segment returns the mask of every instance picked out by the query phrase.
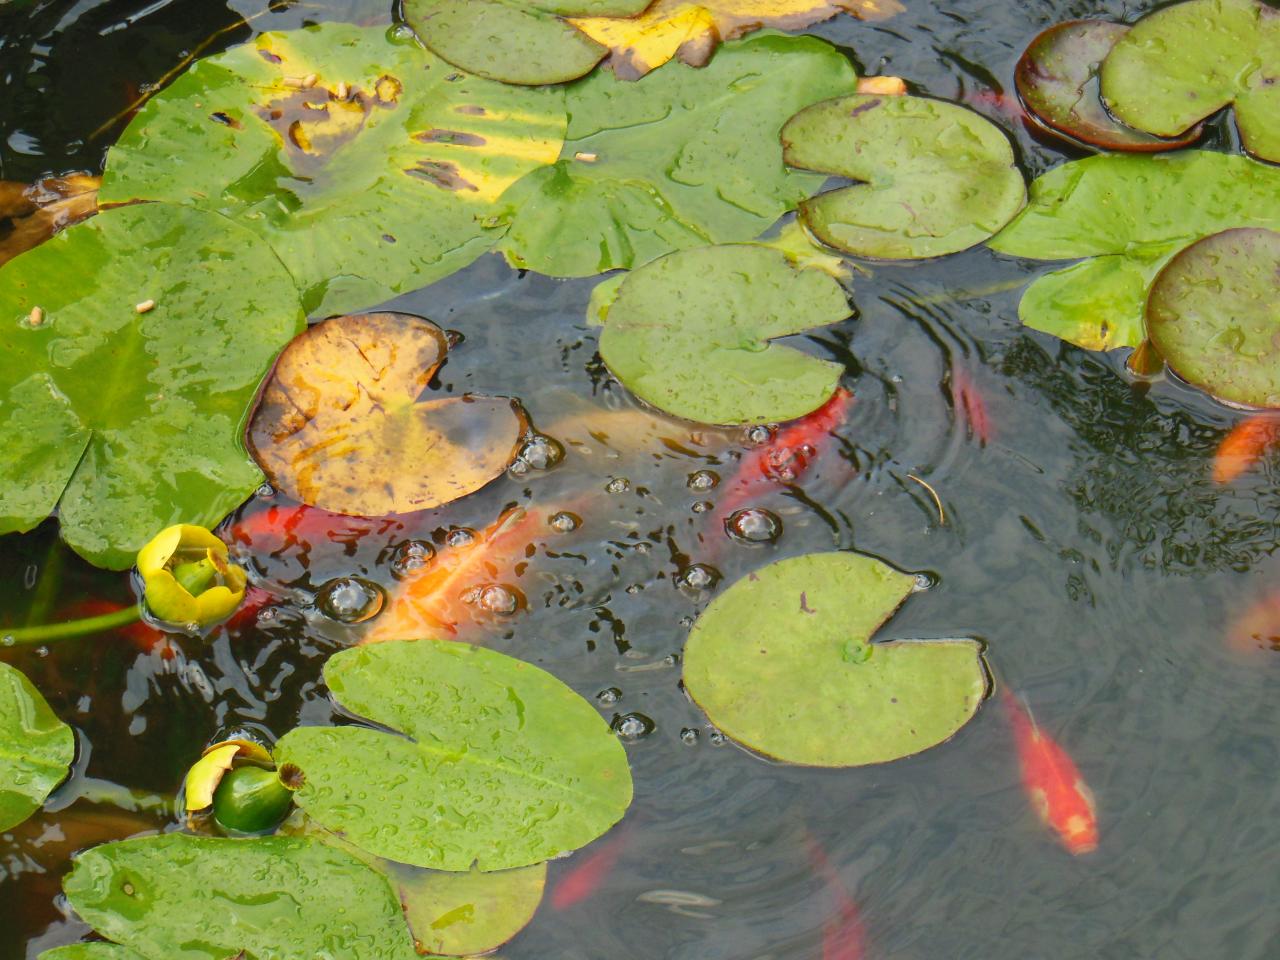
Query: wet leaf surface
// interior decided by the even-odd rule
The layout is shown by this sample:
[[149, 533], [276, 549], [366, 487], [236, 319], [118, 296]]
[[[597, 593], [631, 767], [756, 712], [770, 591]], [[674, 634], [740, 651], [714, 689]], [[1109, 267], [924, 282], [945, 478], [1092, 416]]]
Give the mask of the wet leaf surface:
[[866, 555], [844, 552], [809, 555], [778, 561], [739, 580], [712, 602], [694, 625], [685, 648], [683, 681], [689, 694], [719, 729], [753, 751], [790, 763], [838, 767], [882, 763], [921, 752], [950, 738], [974, 716], [988, 688], [980, 643], [967, 639], [871, 642], [871, 638], [915, 589], [915, 578]]
[[57, 948], [39, 953], [37, 960], [147, 960], [142, 955], [128, 948], [116, 944], [97, 942], [93, 943], [75, 944]]
[[622, 79], [636, 79], [675, 58], [696, 67], [705, 65], [720, 43], [763, 28], [798, 30], [845, 12], [866, 20], [883, 20], [904, 10], [899, 0], [698, 0], [658, 0], [637, 16], [626, 18], [595, 17], [570, 20], [587, 36], [610, 49], [607, 65]]
[[263, 476], [244, 450], [240, 437], [245, 412], [277, 352], [303, 325], [295, 286], [284, 267], [262, 240], [224, 218], [185, 205], [147, 204], [107, 211], [62, 233], [0, 269], [0, 428], [8, 439], [0, 468], [0, 532], [31, 529], [57, 508], [63, 539], [94, 564], [124, 570], [154, 533], [178, 521], [213, 526], [260, 485]]
[[560, 83], [585, 75], [608, 54], [608, 49], [574, 26], [573, 17], [630, 17], [641, 13], [653, 0], [404, 0], [404, 16], [424, 42], [435, 54], [472, 73], [507, 83], [531, 85]]
[[320, 824], [376, 856], [418, 866], [452, 871], [509, 869], [537, 863], [585, 845], [619, 820], [631, 802], [631, 777], [623, 748], [593, 706], [553, 676], [511, 657], [453, 641], [413, 640], [374, 644], [341, 652], [326, 662], [325, 681], [341, 707], [392, 732], [359, 726], [297, 728], [281, 739], [276, 749], [277, 762], [297, 764], [307, 780], [295, 796], [300, 807]]
[[1280, 407], [1280, 232], [1255, 228], [1228, 230], [1198, 241], [1176, 255], [1164, 268], [1152, 286], [1147, 309], [1147, 323], [1151, 341], [1178, 375], [1222, 400], [1262, 407]]
[[97, 192], [101, 178], [83, 174], [71, 174], [63, 177], [48, 177], [31, 184], [0, 181], [0, 265], [48, 239], [62, 229], [97, 213]]
[[990, 121], [964, 107], [922, 97], [857, 95], [813, 105], [793, 117], [782, 130], [785, 161], [792, 166], [859, 181], [857, 185], [834, 189], [805, 201], [800, 207], [801, 220], [822, 242], [858, 256], [892, 259], [928, 258], [961, 251], [985, 240], [1006, 224], [1025, 203], [1025, 187], [1006, 135]]
[[304, 838], [275, 837], [235, 840], [168, 834], [106, 844], [80, 854], [63, 887], [76, 913], [99, 933], [147, 957], [183, 960], [226, 960], [241, 954], [290, 960], [311, 960], [322, 955], [360, 960], [412, 960], [417, 957], [392, 890], [385, 878], [351, 855], [330, 846]]
[[833, 47], [814, 38], [765, 34], [724, 45], [707, 66], [697, 71], [677, 62], [666, 65], [637, 82], [623, 82], [607, 71], [596, 73], [570, 88], [567, 95], [571, 120], [560, 163], [529, 175], [506, 194], [503, 206], [510, 229], [501, 246], [512, 265], [555, 276], [592, 276], [614, 268], [638, 266], [676, 249], [752, 239], [768, 229], [782, 214], [820, 186], [822, 178], [785, 169], [776, 137], [785, 120], [805, 105], [852, 90], [857, 81], [849, 61]]
[[1194, 125], [1184, 136], [1172, 140], [1153, 136], [1126, 126], [1112, 116], [1101, 101], [1098, 74], [1102, 62], [1118, 40], [1129, 32], [1130, 27], [1103, 20], [1078, 20], [1054, 25], [1037, 36], [1025, 51], [1016, 68], [1016, 83], [1019, 94], [1034, 116], [1050, 129], [1075, 140], [1101, 149], [1137, 152], [1154, 152], [1186, 146], [1200, 137], [1203, 129]]
[[796, 270], [781, 253], [757, 245], [736, 244], [673, 253], [628, 275], [609, 309], [599, 352], [612, 373], [639, 398], [667, 413], [710, 424], [753, 424], [796, 419], [822, 406], [836, 389], [843, 367], [770, 340], [842, 321], [851, 314], [847, 296], [836, 280], [817, 270]]
[[1255, 0], [1190, 0], [1160, 9], [1138, 21], [1105, 59], [1101, 74], [1102, 96], [1113, 114], [1128, 125], [1162, 137], [1178, 137], [1225, 106], [1233, 106], [1242, 144], [1247, 151], [1266, 160], [1280, 162], [1280, 31], [1280, 12]]
[[446, 334], [432, 322], [406, 314], [380, 313], [334, 318], [312, 326], [284, 349], [250, 424], [249, 443], [255, 457], [273, 483], [299, 501], [337, 513], [372, 516], [433, 508], [475, 491], [502, 473], [514, 459], [526, 424], [517, 403], [507, 398], [472, 395], [418, 401], [448, 351]]
[[66, 778], [75, 754], [75, 738], [71, 728], [58, 719], [40, 693], [19, 670], [0, 662], [0, 832], [8, 831], [38, 810], [52, 791]]
[[487, 251], [502, 233], [489, 224], [495, 202], [511, 182], [558, 157], [566, 124], [561, 91], [519, 89], [466, 75], [410, 42], [391, 43], [384, 29], [330, 24], [290, 32], [268, 33], [194, 65], [141, 110], [108, 155], [102, 200], [159, 199], [192, 203], [230, 215], [268, 241], [296, 277], [308, 313], [321, 317], [364, 308], [445, 277]]
[[1018, 311], [1023, 324], [1093, 350], [1140, 346], [1145, 336], [1145, 308], [1150, 282], [1174, 253], [1203, 236], [1234, 227], [1280, 227], [1280, 170], [1245, 158], [1206, 151], [1189, 151], [1161, 156], [1099, 156], [1065, 164], [1038, 178], [1031, 186], [1029, 207], [989, 243], [992, 248], [1003, 253], [1043, 260], [1094, 258], [1041, 277], [1025, 292]]

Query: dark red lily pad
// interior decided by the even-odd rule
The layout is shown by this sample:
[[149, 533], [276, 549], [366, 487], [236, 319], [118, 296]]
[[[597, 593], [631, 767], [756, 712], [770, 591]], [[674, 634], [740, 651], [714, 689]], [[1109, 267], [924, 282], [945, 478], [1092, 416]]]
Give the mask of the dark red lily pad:
[[1128, 26], [1101, 20], [1077, 20], [1057, 24], [1040, 33], [1026, 49], [1016, 67], [1016, 85], [1021, 98], [1035, 120], [1050, 133], [1102, 149], [1135, 152], [1157, 152], [1185, 146], [1199, 139], [1204, 129], [1198, 124], [1178, 138], [1166, 139], [1136, 130], [1120, 122], [1109, 113], [1101, 100], [1098, 73], [1102, 62], [1117, 42], [1131, 30]]
[[1280, 232], [1261, 228], [1236, 228], [1218, 233], [1194, 243], [1175, 256], [1161, 272], [1152, 287], [1147, 306], [1148, 337], [1180, 377], [1225, 401], [1259, 407], [1280, 407]]

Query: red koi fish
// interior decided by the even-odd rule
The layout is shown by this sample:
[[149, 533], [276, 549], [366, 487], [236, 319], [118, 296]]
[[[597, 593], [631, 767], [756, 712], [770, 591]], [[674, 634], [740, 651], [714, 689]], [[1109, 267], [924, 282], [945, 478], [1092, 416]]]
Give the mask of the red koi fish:
[[812, 461], [828, 443], [831, 435], [846, 419], [854, 401], [853, 392], [840, 387], [833, 396], [819, 409], [781, 428], [771, 441], [746, 453], [742, 458], [733, 484], [726, 492], [716, 516], [722, 519], [739, 510], [762, 490], [794, 481], [806, 472]]
[[579, 864], [574, 867], [555, 885], [550, 898], [552, 908], [559, 911], [568, 909], [592, 897], [614, 868], [629, 839], [630, 828], [624, 826], [605, 841]]
[[430, 635], [442, 631], [456, 635], [460, 623], [467, 617], [465, 593], [482, 583], [494, 583], [518, 571], [517, 566], [530, 554], [533, 539], [546, 528], [546, 519], [540, 510], [516, 508], [506, 512], [471, 544], [446, 549], [417, 575], [406, 581], [389, 597], [386, 605], [361, 642], [366, 643]]
[[338, 514], [303, 504], [285, 505], [272, 504], [245, 514], [227, 529], [224, 539], [231, 545], [239, 545], [259, 555], [268, 555], [295, 547], [303, 549], [328, 542], [340, 543], [359, 538], [394, 521], [358, 517]]
[[1219, 445], [1213, 461], [1213, 480], [1219, 484], [1226, 484], [1253, 468], [1280, 439], [1280, 418], [1273, 414], [1255, 414], [1236, 424]]
[[963, 92], [960, 96], [961, 101], [980, 112], [984, 110], [993, 111], [1012, 121], [1021, 121], [1027, 118], [1027, 111], [1016, 93], [1003, 93], [988, 89], [978, 89]]
[[952, 369], [949, 380], [950, 391], [956, 416], [962, 420], [966, 427], [966, 432], [982, 446], [987, 446], [993, 435], [993, 431], [984, 397], [967, 371], [957, 367]]
[[1256, 601], [1241, 614], [1234, 618], [1227, 630], [1226, 641], [1229, 649], [1240, 654], [1256, 654], [1258, 650], [1280, 652], [1280, 593], [1273, 592]]
[[1029, 710], [1010, 691], [1004, 690], [1002, 700], [1008, 714], [1016, 745], [1024, 786], [1033, 806], [1043, 822], [1055, 832], [1064, 848], [1074, 856], [1095, 851], [1099, 838], [1094, 798], [1072, 759], [1063, 748], [1039, 728]]
[[857, 905], [824, 851], [817, 841], [808, 836], [806, 843], [810, 862], [815, 873], [823, 879], [830, 900], [834, 909], [823, 922], [822, 960], [861, 960], [865, 955], [865, 931]]

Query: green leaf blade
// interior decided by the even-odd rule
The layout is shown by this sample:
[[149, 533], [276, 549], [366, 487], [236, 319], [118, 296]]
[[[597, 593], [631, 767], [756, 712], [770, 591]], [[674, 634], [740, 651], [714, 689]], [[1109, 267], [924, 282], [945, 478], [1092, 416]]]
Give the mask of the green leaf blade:
[[0, 662], [0, 834], [27, 820], [67, 776], [75, 754], [75, 738], [72, 729], [58, 719], [41, 694], [19, 670]]

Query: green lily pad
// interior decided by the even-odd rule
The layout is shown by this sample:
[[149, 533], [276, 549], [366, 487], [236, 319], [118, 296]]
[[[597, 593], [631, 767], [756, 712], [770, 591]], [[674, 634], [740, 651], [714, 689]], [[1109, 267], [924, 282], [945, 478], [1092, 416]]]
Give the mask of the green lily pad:
[[1225, 106], [1233, 105], [1243, 148], [1261, 158], [1280, 163], [1280, 16], [1280, 12], [1254, 0], [1190, 0], [1160, 9], [1140, 20], [1115, 46], [1105, 60], [1100, 74], [1102, 95], [1111, 112], [1127, 125], [1162, 137], [1178, 137]]
[[1147, 324], [1151, 342], [1180, 377], [1225, 401], [1262, 407], [1280, 407], [1280, 231], [1242, 228], [1224, 231], [1194, 243], [1176, 255], [1161, 272], [1152, 287], [1147, 308]]
[[267, 240], [296, 277], [308, 313], [320, 316], [356, 311], [445, 277], [484, 254], [502, 234], [491, 223], [495, 200], [522, 175], [558, 158], [566, 124], [562, 92], [515, 88], [465, 75], [412, 43], [392, 42], [383, 29], [334, 23], [287, 32], [261, 34], [252, 41], [199, 62], [144, 106], [109, 153], [100, 198], [103, 202], [154, 199], [191, 203], [229, 215]]
[[118, 570], [132, 566], [137, 551], [158, 531], [178, 521], [213, 526], [262, 483], [262, 475], [241, 444], [241, 430], [258, 386], [279, 350], [304, 325], [296, 289], [288, 272], [265, 242], [223, 217], [187, 206], [157, 203], [110, 210], [69, 229], [0, 268], [0, 424], [6, 438], [5, 456], [0, 461], [0, 532], [29, 530], [57, 509], [64, 541], [91, 562]]
[[653, 0], [404, 0], [404, 16], [424, 42], [435, 54], [471, 73], [507, 83], [529, 85], [554, 84], [584, 76], [611, 51], [592, 39], [565, 20], [571, 17], [629, 17], [641, 13]]
[[845, 55], [816, 38], [763, 33], [723, 45], [705, 68], [697, 69], [672, 61], [633, 83], [604, 70], [568, 88], [569, 128], [560, 163], [532, 173], [505, 195], [503, 216], [510, 226], [501, 246], [511, 265], [558, 277], [593, 276], [611, 269], [639, 266], [673, 250], [753, 239], [822, 184], [824, 178], [785, 169], [776, 137], [785, 120], [805, 105], [852, 90], [857, 78]]
[[37, 960], [147, 960], [142, 955], [128, 948], [115, 944], [100, 942], [75, 944], [57, 948], [39, 953]]
[[724, 733], [758, 753], [790, 763], [834, 767], [881, 763], [912, 755], [946, 741], [974, 716], [988, 689], [981, 643], [971, 639], [914, 640], [871, 643], [872, 636], [916, 588], [915, 578], [868, 556], [852, 553], [828, 553], [782, 559], [738, 581], [711, 603], [695, 623], [685, 647], [683, 682], [688, 693]]
[[340, 652], [325, 663], [325, 679], [334, 697], [345, 709], [392, 731], [356, 726], [298, 728], [279, 740], [276, 761], [301, 768], [306, 780], [295, 796], [300, 807], [317, 822], [375, 856], [417, 866], [453, 871], [509, 869], [549, 859], [589, 843], [621, 818], [632, 799], [631, 777], [623, 748], [594, 707], [554, 677], [529, 664], [495, 652], [452, 641], [420, 640], [380, 643]]
[[758, 245], [735, 244], [673, 253], [628, 274], [609, 309], [598, 349], [611, 372], [638, 397], [664, 412], [700, 422], [718, 424], [764, 423], [794, 419], [817, 409], [833, 395], [843, 367], [770, 340], [845, 320], [852, 312], [841, 285], [824, 272], [794, 268], [784, 254]]
[[147, 957], [168, 960], [224, 960], [241, 955], [279, 960], [314, 960], [318, 957], [341, 957], [345, 960], [416, 960], [416, 954], [392, 890], [385, 878], [351, 855], [323, 843], [303, 838], [277, 837], [236, 840], [169, 834], [109, 843], [80, 854], [62, 885], [74, 910], [100, 934]]
[[40, 693], [19, 670], [0, 662], [0, 833], [7, 831], [25, 820], [42, 806], [49, 795], [67, 777], [75, 752], [75, 739], [71, 728], [58, 719]]
[[790, 166], [855, 180], [861, 183], [823, 193], [800, 204], [800, 218], [818, 239], [838, 249], [860, 256], [889, 259], [919, 259], [954, 253], [978, 244], [999, 230], [1022, 208], [1026, 198], [1025, 185], [1006, 134], [982, 116], [961, 106], [922, 97], [855, 94], [811, 106], [795, 115], [782, 130], [784, 157]]
[[1280, 227], [1280, 170], [1245, 158], [1206, 151], [1190, 151], [1166, 155], [1116, 155], [1092, 157], [1055, 168], [1032, 183], [1028, 208], [988, 244], [1002, 253], [1043, 260], [1094, 258], [1041, 277], [1027, 289], [1018, 313], [1024, 324], [1089, 349], [1136, 348], [1144, 341], [1147, 292], [1152, 281], [1172, 255], [1201, 237], [1234, 227]]
[[1173, 139], [1156, 137], [1121, 124], [1107, 110], [1101, 101], [1098, 74], [1101, 63], [1119, 39], [1129, 32], [1129, 26], [1101, 20], [1078, 20], [1057, 24], [1040, 33], [1027, 48], [1017, 65], [1015, 79], [1019, 95], [1034, 117], [1051, 131], [1096, 148], [1134, 152], [1156, 152], [1185, 146], [1202, 136], [1202, 127], [1194, 126], [1181, 137]]

